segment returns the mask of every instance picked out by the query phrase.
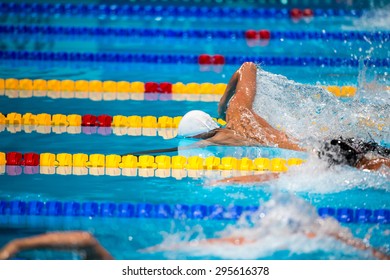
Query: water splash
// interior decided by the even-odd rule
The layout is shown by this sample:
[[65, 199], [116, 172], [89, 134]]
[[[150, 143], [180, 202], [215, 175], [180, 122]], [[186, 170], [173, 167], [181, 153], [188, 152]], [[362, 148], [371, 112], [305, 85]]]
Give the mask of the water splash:
[[337, 98], [332, 94], [319, 86], [305, 85], [292, 81], [281, 75], [273, 74], [258, 68], [257, 83], [257, 93], [253, 107], [256, 113], [260, 115], [275, 127], [283, 130], [290, 135], [308, 145], [312, 145], [319, 140], [336, 138], [340, 136], [347, 137], [357, 137], [368, 140], [372, 137], [379, 142], [390, 142], [390, 134], [388, 112], [390, 108], [390, 97], [388, 91], [377, 97], [376, 102], [368, 102], [366, 98], [360, 98], [359, 94], [351, 101], [345, 102]]
[[384, 166], [376, 172], [369, 172], [346, 166], [332, 166], [330, 169], [327, 163], [319, 159], [313, 155], [314, 156], [309, 157], [305, 164], [300, 166], [293, 166], [289, 168], [289, 172], [282, 174], [279, 179], [271, 183], [272, 187], [293, 192], [306, 192], [322, 194], [329, 193], [335, 193], [355, 189], [365, 190], [372, 189], [390, 191], [390, 168]]
[[166, 234], [158, 249], [167, 252], [167, 257], [176, 258], [181, 255], [196, 257], [211, 257], [227, 259], [246, 259], [275, 258], [276, 254], [280, 258], [289, 258], [293, 255], [297, 258], [303, 258], [307, 255], [314, 255], [318, 258], [328, 259], [355, 258], [373, 258], [369, 252], [361, 251], [346, 245], [335, 239], [330, 235], [340, 234], [347, 238], [353, 237], [349, 229], [342, 227], [334, 218], [323, 219], [318, 216], [314, 207], [293, 195], [285, 193], [275, 193], [270, 200], [263, 204], [259, 211], [250, 216], [244, 217], [235, 224], [227, 227], [216, 235], [220, 238], [229, 237], [242, 238], [250, 242], [246, 244], [237, 245], [230, 243], [213, 243], [205, 242], [204, 236], [201, 232], [193, 239], [188, 238], [189, 232], [170, 234]]
[[343, 26], [343, 29], [366, 30], [390, 30], [390, 4], [385, 7], [370, 10], [366, 12], [359, 18], [354, 19], [352, 22], [352, 26]]

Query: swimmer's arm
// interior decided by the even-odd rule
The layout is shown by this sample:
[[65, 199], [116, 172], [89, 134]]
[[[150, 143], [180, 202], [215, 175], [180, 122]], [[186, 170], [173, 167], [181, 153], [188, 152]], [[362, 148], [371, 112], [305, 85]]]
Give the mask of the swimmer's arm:
[[370, 250], [374, 256], [378, 259], [385, 260], [390, 260], [390, 256], [384, 253], [379, 250], [372, 247], [366, 244], [361, 240], [356, 238], [351, 238], [346, 236], [341, 233], [334, 233], [336, 234], [331, 234], [329, 235], [340, 241], [348, 245], [356, 248], [360, 250]]
[[231, 236], [233, 237], [212, 238], [198, 241], [184, 242], [174, 244], [170, 245], [161, 245], [161, 244], [153, 246], [140, 250], [140, 252], [147, 253], [162, 251], [175, 250], [185, 249], [189, 248], [193, 246], [204, 245], [209, 245], [226, 244], [237, 245], [237, 246], [249, 243], [253, 243], [254, 241], [246, 239], [243, 237], [237, 236], [239, 237], [235, 237]]
[[9, 259], [20, 251], [38, 249], [70, 250], [69, 251], [75, 250], [85, 254], [85, 259], [94, 260], [112, 260], [113, 258], [109, 252], [99, 244], [99, 243], [92, 235], [87, 232], [77, 231], [71, 231], [69, 232], [54, 232], [35, 236], [26, 238], [16, 239], [10, 242], [0, 249], [0, 259]]
[[221, 118], [225, 119], [226, 112], [229, 101], [235, 93], [238, 80], [238, 71], [236, 71], [232, 76], [227, 86], [223, 96], [221, 98], [218, 107], [218, 114]]
[[212, 186], [227, 184], [242, 184], [259, 183], [274, 180], [279, 178], [280, 174], [278, 173], [268, 173], [264, 174], [250, 175], [244, 176], [240, 176], [228, 178], [216, 181], [211, 183], [211, 187]]
[[[238, 106], [247, 108], [252, 109], [252, 105], [255, 97], [256, 91], [256, 79], [257, 67], [254, 63], [250, 62], [246, 62], [234, 73], [231, 79], [228, 84], [225, 92], [220, 101], [218, 108], [218, 112], [220, 116], [224, 116], [226, 111], [230, 108], [234, 109]], [[228, 105], [230, 99], [232, 99], [229, 105], [229, 108], [227, 108], [227, 103]]]
[[381, 168], [382, 166], [386, 166], [390, 168], [390, 159], [386, 158], [381, 158], [371, 159], [363, 158], [357, 163], [356, 167], [359, 169], [372, 170], [377, 170]]

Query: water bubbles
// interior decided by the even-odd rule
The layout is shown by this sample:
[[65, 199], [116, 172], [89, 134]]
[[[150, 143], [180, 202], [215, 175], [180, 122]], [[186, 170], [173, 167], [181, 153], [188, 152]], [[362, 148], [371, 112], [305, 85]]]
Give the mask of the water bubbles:
[[[257, 92], [253, 107], [256, 113], [262, 117], [275, 127], [278, 124], [282, 124], [287, 134], [299, 140], [305, 141], [311, 138], [314, 142], [308, 144], [313, 145], [315, 141], [322, 141], [325, 139], [333, 139], [340, 136], [347, 137], [356, 137], [370, 140], [368, 135], [372, 135], [378, 141], [385, 140], [384, 138], [389, 129], [389, 125], [385, 124], [378, 132], [378, 125], [384, 124], [382, 117], [388, 115], [388, 107], [390, 104], [390, 98], [386, 91], [376, 86], [377, 98], [372, 98], [362, 99], [363, 91], [358, 91], [356, 97], [347, 101], [340, 100], [332, 94], [319, 86], [303, 85], [290, 80], [283, 76], [270, 73], [260, 69], [259, 68], [257, 80]], [[361, 59], [362, 63], [361, 70], [359, 74], [359, 87], [365, 86], [365, 73], [366, 69]], [[370, 120], [368, 125], [361, 121], [361, 115]], [[357, 58], [353, 53], [350, 57]], [[374, 94], [371, 89], [370, 94]]]
[[372, 10], [364, 13], [361, 17], [353, 20], [353, 28], [359, 30], [390, 30], [390, 5], [385, 6], [387, 7]]

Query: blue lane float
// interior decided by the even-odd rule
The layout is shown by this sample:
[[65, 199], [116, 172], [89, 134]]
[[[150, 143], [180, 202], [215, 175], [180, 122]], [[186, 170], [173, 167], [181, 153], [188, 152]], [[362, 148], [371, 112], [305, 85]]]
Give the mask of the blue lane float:
[[[90, 53], [68, 52], [50, 52], [28, 51], [0, 51], [0, 60], [23, 60], [44, 61], [97, 62], [126, 63], [141, 63], [164, 64], [198, 64], [199, 55], [161, 54], [149, 54], [127, 53]], [[326, 57], [296, 57], [274, 56], [225, 56], [225, 64], [230, 65], [239, 65], [245, 62], [261, 63], [268, 66], [310, 66], [333, 67], [340, 67], [344, 66], [351, 67], [359, 67], [359, 59], [348, 58]], [[383, 67], [390, 67], [390, 58], [363, 59], [361, 62], [368, 66]]]
[[[167, 29], [153, 29], [131, 28], [92, 27], [78, 27], [60, 26], [38, 25], [0, 25], [0, 34], [27, 35], [42, 35], [53, 36], [57, 35], [66, 36], [96, 36], [100, 37], [104, 36], [119, 37], [147, 37], [170, 38], [207, 39], [244, 39], [246, 30], [213, 30], [191, 29], [187, 30]], [[339, 32], [307, 31], [271, 31], [271, 39], [307, 40], [337, 40], [344, 41], [359, 40], [382, 41], [390, 39], [390, 32], [382, 31], [376, 31], [372, 32], [364, 31], [345, 31]]]
[[[129, 203], [116, 203], [108, 202], [104, 203], [96, 202], [69, 202], [49, 201], [45, 202], [39, 201], [16, 201], [0, 201], [0, 215], [5, 216], [52, 216], [63, 217], [70, 216], [111, 218], [109, 217], [128, 218], [145, 218], [168, 219], [229, 220], [235, 220], [239, 218], [244, 214], [253, 214], [259, 209], [259, 205], [241, 206], [237, 205], [233, 206], [212, 205], [194, 204], [196, 205], [176, 204], [177, 205], [142, 203], [135, 204]], [[318, 208], [318, 213], [321, 218], [332, 217], [343, 223], [363, 223], [390, 224], [390, 209], [375, 209], [375, 210], [360, 208], [355, 209], [349, 208], [336, 208], [327, 207], [323, 208]]]
[[[157, 16], [172, 17], [214, 18], [290, 18], [290, 10], [286, 8], [279, 9], [271, 8], [250, 8], [214, 6], [213, 7], [203, 6], [178, 6], [168, 5], [164, 6], [160, 5], [124, 5], [92, 4], [40, 3], [0, 3], [0, 14], [20, 14], [29, 15], [64, 16], [103, 17], [103, 16], [112, 17], [153, 17]], [[342, 16], [359, 17], [363, 14], [364, 10], [346, 9], [319, 9], [313, 9], [313, 16], [318, 17], [327, 17]]]

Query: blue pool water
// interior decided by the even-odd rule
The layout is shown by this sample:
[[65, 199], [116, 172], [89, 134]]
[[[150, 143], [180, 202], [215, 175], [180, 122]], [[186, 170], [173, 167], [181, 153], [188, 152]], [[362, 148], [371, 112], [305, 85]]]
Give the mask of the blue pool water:
[[[103, 217], [96, 215], [75, 216], [15, 215], [0, 209], [0, 246], [14, 238], [60, 230], [88, 230], [118, 259], [222, 259], [231, 258], [254, 259], [373, 259], [370, 253], [354, 249], [322, 234], [331, 229], [347, 228], [353, 236], [367, 240], [369, 244], [390, 254], [390, 216], [385, 214], [387, 222], [358, 223], [354, 221], [339, 224], [328, 220], [319, 226], [319, 237], [310, 240], [295, 229], [317, 227], [316, 212], [321, 207], [376, 210], [390, 208], [390, 193], [389, 168], [373, 173], [342, 167], [328, 170], [320, 160], [304, 155], [308, 162], [300, 167], [293, 168], [274, 182], [246, 186], [236, 185], [211, 186], [213, 179], [242, 174], [238, 172], [211, 174], [202, 173], [194, 178], [170, 175], [165, 178], [156, 176], [148, 171], [131, 176], [97, 176], [105, 170], [90, 170], [90, 175], [78, 176], [64, 170], [68, 175], [46, 174], [42, 170], [16, 166], [0, 166], [0, 201], [47, 202], [103, 203], [141, 205], [200, 205], [207, 206], [220, 205], [227, 209], [234, 206], [244, 207], [261, 206], [260, 210], [240, 219], [185, 219], [150, 217], [131, 218]], [[373, 109], [385, 114], [390, 102], [388, 93], [382, 87], [389, 86], [388, 65], [364, 66], [363, 59], [389, 59], [389, 35], [381, 40], [335, 40], [331, 39], [307, 40], [271, 40], [268, 45], [252, 47], [242, 38], [213, 39], [209, 38], [166, 38], [160, 37], [90, 36], [19, 34], [0, 34], [0, 50], [11, 52], [82, 52], [95, 54], [105, 52], [119, 53], [197, 55], [204, 53], [240, 56], [275, 57], [323, 57], [359, 60], [357, 67], [321, 65], [308, 67], [259, 64], [267, 71], [283, 75], [296, 82], [313, 85], [351, 85], [359, 87], [356, 97], [340, 100], [353, 109], [342, 114], [353, 117], [361, 107], [369, 117]], [[268, 29], [272, 31], [357, 31], [390, 33], [380, 16], [387, 8], [376, 10], [378, 26], [373, 25], [370, 16], [356, 17], [351, 16], [319, 17], [295, 23], [288, 18], [214, 18], [147, 16], [114, 17], [44, 15], [0, 14], [0, 25], [53, 26], [189, 30], [229, 30]], [[0, 59], [0, 78], [7, 78], [133, 81], [219, 83], [227, 83], [239, 64], [203, 71], [197, 64], [142, 63]], [[75, 132], [57, 130], [53, 127], [31, 132], [25, 126], [8, 126], [0, 124], [0, 152], [115, 154], [135, 153], [144, 150], [170, 148], [179, 146], [181, 139], [154, 131], [125, 132], [109, 128], [80, 128]], [[13, 91], [0, 92], [0, 112], [5, 115], [12, 112], [25, 113], [116, 115], [163, 116], [181, 116], [190, 110], [200, 109], [216, 117], [218, 102], [162, 100], [164, 95], [145, 95], [144, 100], [93, 101], [89, 99], [38, 97], [23, 98]], [[251, 247], [226, 245], [201, 246], [195, 241], [232, 235], [243, 235], [256, 241]], [[17, 256], [28, 259], [74, 259], [79, 257], [73, 253], [29, 251]], [[238, 157], [252, 148], [241, 147], [236, 149], [219, 147], [206, 150], [220, 157], [231, 155]], [[372, 136], [382, 144], [389, 145], [389, 117], [385, 115], [377, 117], [384, 122], [384, 127]], [[171, 249], [173, 245], [195, 240], [189, 248]], [[146, 252], [141, 250], [159, 244], [163, 249], [157, 252]], [[303, 102], [296, 101], [297, 108], [282, 108], [273, 114], [284, 114], [284, 110], [297, 110]], [[283, 151], [276, 149], [264, 155], [284, 157]], [[361, 127], [356, 136], [367, 138], [367, 130]], [[172, 152], [165, 155], [174, 156], [178, 152]]]

